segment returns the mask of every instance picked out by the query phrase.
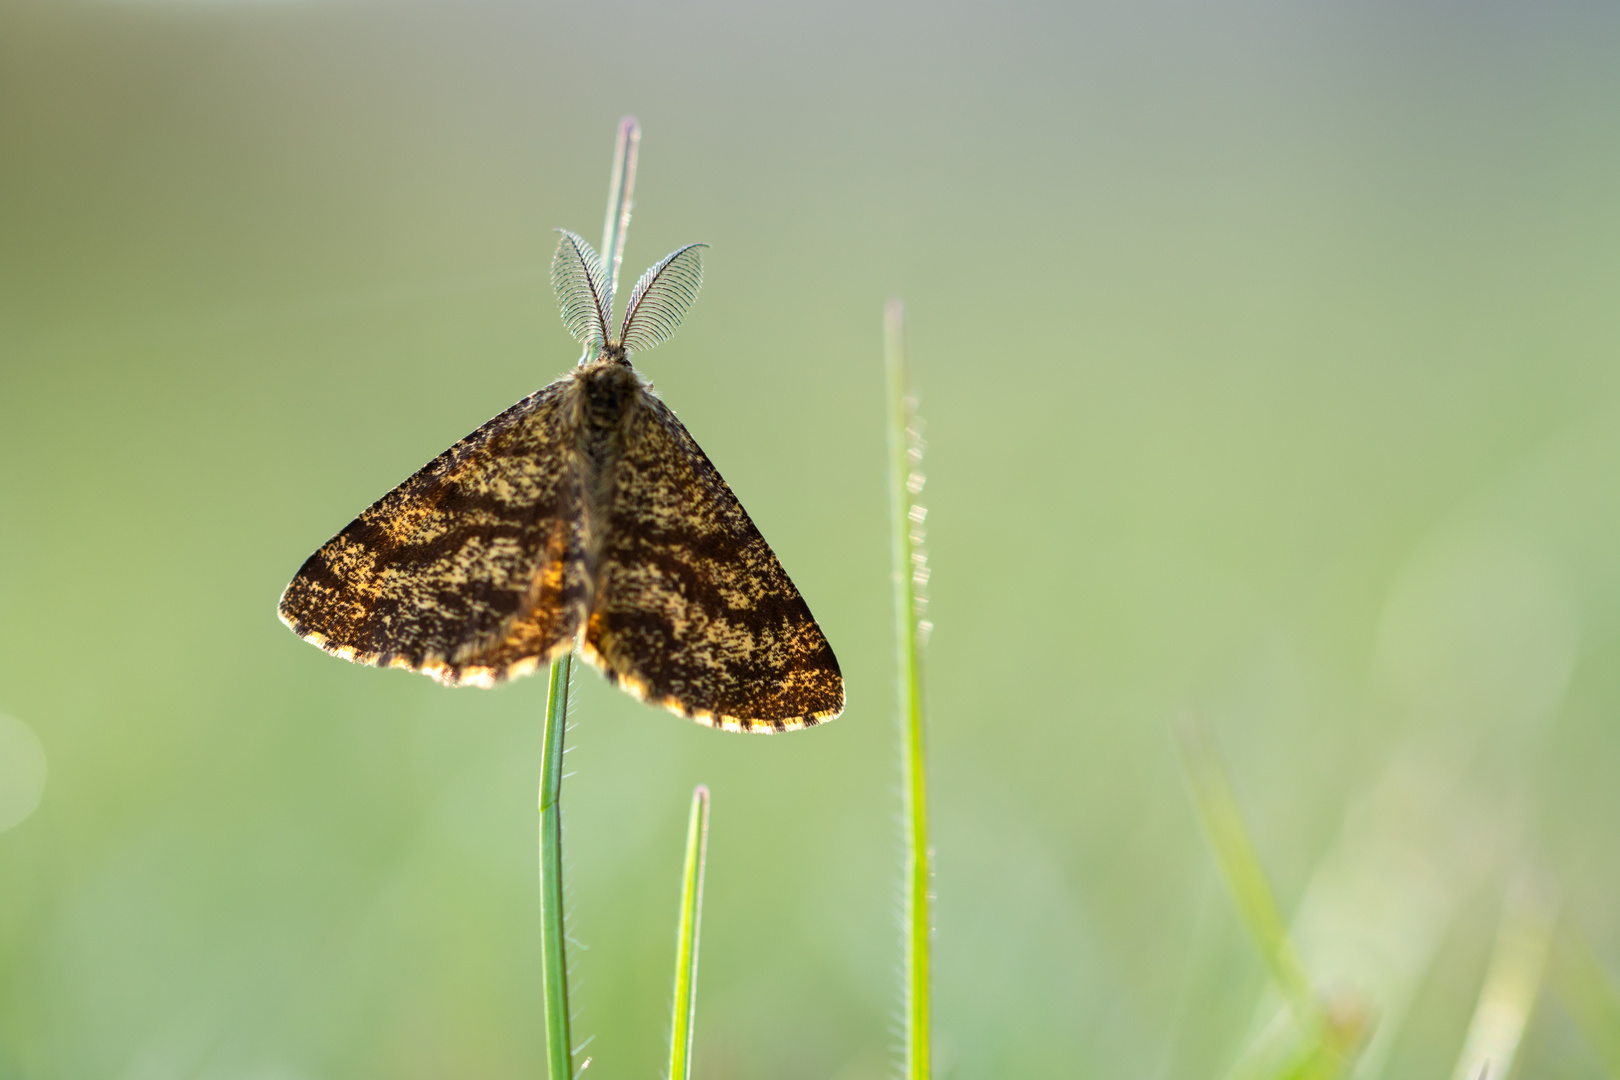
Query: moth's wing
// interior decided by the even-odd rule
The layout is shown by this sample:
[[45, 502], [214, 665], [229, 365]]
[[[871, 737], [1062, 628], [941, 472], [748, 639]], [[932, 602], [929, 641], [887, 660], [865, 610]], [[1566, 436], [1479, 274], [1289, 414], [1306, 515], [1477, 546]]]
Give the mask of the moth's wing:
[[527, 672], [568, 649], [582, 616], [586, 584], [580, 552], [579, 481], [565, 434], [573, 380], [567, 376], [524, 399], [459, 442], [374, 504], [307, 560], [280, 598], [279, 615], [297, 634], [332, 653], [356, 662], [421, 671], [445, 683], [487, 685]]
[[673, 413], [652, 395], [640, 390], [638, 407], [631, 411], [598, 569], [598, 583], [581, 650], [587, 660], [636, 696], [712, 726], [755, 732], [784, 731], [812, 725], [839, 715], [844, 705], [844, 686], [837, 660], [807, 605], [725, 481]]

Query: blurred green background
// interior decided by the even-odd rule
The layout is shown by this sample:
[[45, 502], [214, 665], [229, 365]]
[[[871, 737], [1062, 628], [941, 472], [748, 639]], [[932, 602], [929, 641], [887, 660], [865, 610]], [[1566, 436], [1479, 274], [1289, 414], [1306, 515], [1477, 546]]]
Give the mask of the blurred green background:
[[[1265, 975], [1212, 863], [1168, 735], [1178, 716], [1206, 720], [1313, 975], [1369, 1001], [1383, 1022], [1364, 1075], [1449, 1075], [1474, 1007], [1508, 882], [1539, 872], [1613, 974], [1620, 962], [1620, 10], [1603, 3], [1011, 3], [465, 2], [0, 0], [0, 714], [0, 804], [37, 778], [31, 731], [49, 767], [38, 810], [0, 835], [0, 1076], [112, 1080], [535, 1077], [541, 1069], [535, 810], [542, 680], [482, 693], [340, 663], [299, 642], [274, 619], [278, 593], [306, 555], [394, 482], [575, 359], [545, 278], [555, 225], [598, 235], [616, 119], [634, 111], [645, 127], [627, 274], [686, 241], [710, 242], [706, 290], [679, 335], [641, 364], [725, 474], [809, 600], [845, 665], [851, 706], [835, 724], [798, 736], [752, 739], [700, 729], [580, 677], [565, 792], [578, 1017], [594, 1077], [654, 1076], [664, 1053], [681, 841], [691, 785], [715, 791], [695, 1054], [699, 1077], [876, 1079], [890, 1074], [898, 987], [898, 799], [882, 418], [881, 302], [904, 296], [927, 431], [934, 634], [927, 654], [939, 885], [936, 1018], [941, 1076], [1220, 1077], [1264, 1013]], [[1523, 1075], [1590, 1078], [1602, 1069], [1559, 1004], [1543, 1002], [1520, 1054]]]

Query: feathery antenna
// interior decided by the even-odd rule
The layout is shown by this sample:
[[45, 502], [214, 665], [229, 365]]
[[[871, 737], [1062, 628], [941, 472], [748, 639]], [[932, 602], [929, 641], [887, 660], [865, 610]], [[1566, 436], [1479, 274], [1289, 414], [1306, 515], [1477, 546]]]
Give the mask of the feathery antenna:
[[702, 285], [702, 268], [700, 251], [706, 244], [690, 244], [672, 252], [646, 271], [634, 288], [627, 306], [619, 343], [629, 352], [644, 351], [662, 342], [674, 333]]

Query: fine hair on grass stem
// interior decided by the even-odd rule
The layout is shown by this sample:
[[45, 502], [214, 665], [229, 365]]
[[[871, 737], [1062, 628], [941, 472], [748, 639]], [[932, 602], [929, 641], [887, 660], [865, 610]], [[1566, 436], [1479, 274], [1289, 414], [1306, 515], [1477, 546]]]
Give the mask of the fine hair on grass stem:
[[668, 1080], [689, 1080], [691, 1071], [691, 1054], [695, 1016], [695, 997], [709, 811], [709, 792], [706, 786], [698, 784], [693, 793], [688, 825], [677, 932], [677, 950], [674, 977]]
[[901, 752], [904, 865], [902, 916], [903, 949], [904, 1074], [907, 1080], [926, 1080], [930, 1075], [930, 974], [932, 854], [928, 841], [921, 668], [920, 652], [931, 626], [923, 617], [928, 569], [923, 548], [925, 510], [915, 501], [923, 486], [921, 422], [908, 383], [902, 302], [891, 298], [885, 309], [885, 343], [895, 619], [898, 653], [898, 711]]
[[[542, 740], [542, 764], [539, 799], [541, 955], [548, 1080], [572, 1080], [574, 1049], [571, 1044], [562, 859], [561, 793], [568, 693], [573, 656], [569, 651], [550, 665], [548, 696]], [[608, 297], [614, 295], [631, 209], [640, 132], [636, 119], [625, 116], [619, 126], [601, 250], [606, 261]]]

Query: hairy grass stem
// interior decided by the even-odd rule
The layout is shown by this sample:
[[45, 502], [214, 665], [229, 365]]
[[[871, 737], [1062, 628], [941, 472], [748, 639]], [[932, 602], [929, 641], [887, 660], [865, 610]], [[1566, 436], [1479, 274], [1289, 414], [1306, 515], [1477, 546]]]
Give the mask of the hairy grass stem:
[[689, 1080], [695, 1013], [695, 995], [709, 811], [709, 792], [706, 786], [698, 785], [694, 790], [689, 818], [679, 914], [672, 1011], [670, 1058], [668, 1080]]
[[891, 298], [885, 309], [885, 357], [887, 374], [893, 569], [899, 677], [898, 709], [902, 775], [902, 823], [905, 853], [902, 915], [904, 964], [903, 1002], [905, 1039], [904, 1075], [909, 1080], [926, 1080], [930, 1075], [930, 974], [932, 855], [928, 840], [921, 667], [920, 651], [931, 625], [923, 618], [928, 569], [922, 548], [925, 511], [915, 500], [923, 486], [921, 424], [908, 383], [902, 302]]
[[568, 691], [572, 657], [570, 652], [551, 664], [542, 746], [543, 765], [539, 798], [540, 830], [540, 901], [543, 1003], [546, 1026], [547, 1069], [550, 1080], [567, 1080], [572, 1076], [569, 1009], [561, 845], [561, 788]]
[[[542, 765], [539, 800], [541, 945], [547, 1069], [549, 1080], [572, 1080], [574, 1049], [571, 1044], [563, 880], [561, 802], [569, 682], [572, 664], [571, 651], [550, 665], [548, 697], [542, 741]], [[632, 117], [624, 117], [619, 124], [613, 168], [610, 181], [602, 250], [608, 276], [608, 296], [614, 294], [630, 217], [640, 134], [639, 123]]]

